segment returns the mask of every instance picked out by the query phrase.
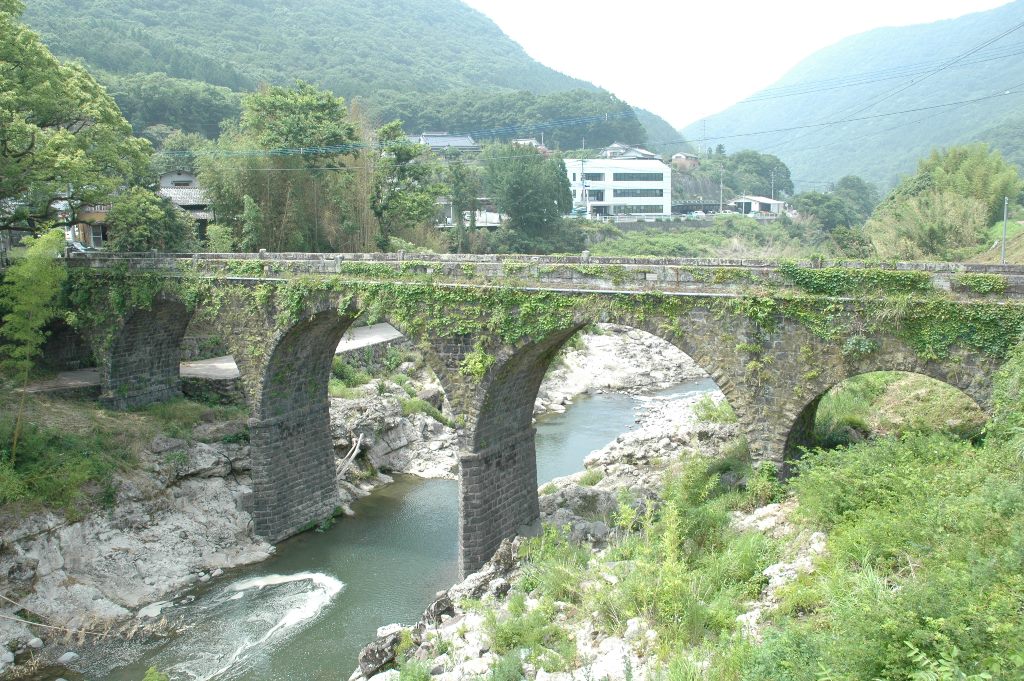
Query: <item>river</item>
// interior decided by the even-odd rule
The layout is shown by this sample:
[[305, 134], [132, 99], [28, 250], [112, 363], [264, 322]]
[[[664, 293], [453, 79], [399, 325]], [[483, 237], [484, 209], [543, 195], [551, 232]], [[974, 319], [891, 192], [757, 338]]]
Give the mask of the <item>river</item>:
[[[234, 570], [209, 585], [201, 587], [163, 612], [173, 619], [189, 623], [162, 643], [103, 645], [80, 660], [84, 675], [64, 673], [69, 681], [140, 681], [150, 665], [169, 673], [173, 681], [282, 681], [294, 679], [344, 681], [355, 667], [359, 649], [374, 638], [378, 626], [395, 622], [414, 623], [435, 594], [457, 582], [458, 482], [400, 476], [395, 483], [354, 504], [355, 516], [342, 518], [327, 531], [306, 533], [279, 544], [276, 556], [260, 564]], [[582, 470], [584, 457], [633, 427], [646, 401], [617, 393], [578, 398], [563, 414], [548, 414], [537, 420], [538, 483]], [[662, 399], [690, 396], [716, 389], [710, 380], [680, 385], [653, 396]]]

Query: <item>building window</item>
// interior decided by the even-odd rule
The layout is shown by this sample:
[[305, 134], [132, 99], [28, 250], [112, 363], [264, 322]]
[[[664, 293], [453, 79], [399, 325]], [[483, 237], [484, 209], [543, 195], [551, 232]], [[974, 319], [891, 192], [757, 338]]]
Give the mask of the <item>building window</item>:
[[104, 230], [103, 225], [97, 224], [90, 225], [90, 244], [92, 247], [99, 248], [103, 246], [104, 240]]
[[659, 198], [663, 197], [664, 189], [613, 189], [613, 196], [616, 198], [635, 198], [646, 197]]
[[658, 203], [653, 205], [612, 205], [612, 212], [615, 214], [664, 214], [663, 206]]
[[587, 190], [588, 200], [599, 201], [604, 201], [605, 194], [604, 190], [598, 190], [591, 189]]
[[572, 180], [574, 183], [577, 179], [577, 175], [578, 174], [574, 173], [572, 175]]
[[664, 181], [664, 173], [613, 173], [613, 181]]
[[577, 198], [577, 190], [573, 189], [572, 192], [572, 198], [575, 199]]
[[584, 173], [582, 178], [586, 181], [604, 181], [605, 177], [604, 173]]

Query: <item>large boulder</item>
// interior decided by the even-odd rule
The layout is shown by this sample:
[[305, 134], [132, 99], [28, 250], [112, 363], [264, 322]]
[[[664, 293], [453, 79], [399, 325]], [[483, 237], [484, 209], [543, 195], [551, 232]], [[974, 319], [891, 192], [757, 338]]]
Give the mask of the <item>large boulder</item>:
[[376, 674], [395, 661], [397, 648], [401, 640], [401, 631], [394, 631], [378, 638], [363, 648], [359, 655], [358, 661], [360, 670], [366, 679]]

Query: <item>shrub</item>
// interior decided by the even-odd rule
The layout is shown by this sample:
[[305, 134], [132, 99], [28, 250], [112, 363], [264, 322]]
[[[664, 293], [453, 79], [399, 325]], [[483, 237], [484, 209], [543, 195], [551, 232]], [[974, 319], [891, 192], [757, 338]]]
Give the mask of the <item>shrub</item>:
[[409, 660], [401, 664], [399, 671], [399, 681], [428, 681], [432, 678], [430, 666], [425, 662], [417, 660]]
[[710, 397], [705, 395], [693, 405], [693, 411], [697, 419], [704, 422], [719, 423], [725, 424], [736, 423], [738, 419], [730, 404], [726, 400], [715, 401]]
[[409, 416], [416, 413], [425, 414], [439, 422], [450, 427], [454, 427], [452, 421], [441, 413], [437, 408], [425, 400], [413, 397], [414, 398], [400, 399], [403, 416]]
[[[554, 622], [554, 610], [551, 600], [542, 600], [541, 604], [527, 613], [522, 594], [517, 594], [510, 599], [509, 617], [500, 621], [495, 611], [491, 609], [485, 613], [485, 627], [493, 651], [501, 655], [518, 659], [520, 651], [524, 652], [527, 660], [548, 672], [567, 671], [576, 656], [575, 644], [568, 634]], [[502, 678], [519, 678], [506, 676], [514, 671], [500, 661], [495, 667], [501, 667]]]
[[604, 476], [603, 472], [597, 469], [587, 469], [579, 479], [579, 485], [586, 487], [591, 487], [603, 480]]
[[590, 560], [590, 551], [588, 546], [569, 541], [565, 533], [552, 526], [546, 526], [540, 537], [530, 539], [524, 543], [521, 549], [523, 560], [523, 576], [520, 583], [521, 588], [528, 592], [536, 591], [555, 600], [573, 602], [580, 602], [580, 575], [586, 568]]
[[343, 385], [350, 388], [358, 387], [370, 382], [373, 378], [366, 372], [352, 366], [341, 356], [335, 356], [332, 362], [332, 376], [336, 379]]

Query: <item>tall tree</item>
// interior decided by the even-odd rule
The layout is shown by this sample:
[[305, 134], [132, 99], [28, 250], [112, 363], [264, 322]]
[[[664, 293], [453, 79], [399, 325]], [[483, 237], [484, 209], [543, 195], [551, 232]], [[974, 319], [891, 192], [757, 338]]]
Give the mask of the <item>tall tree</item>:
[[154, 249], [167, 252], [185, 252], [194, 251], [196, 247], [196, 226], [191, 217], [166, 200], [141, 187], [135, 187], [115, 198], [107, 218], [110, 228], [110, 249], [117, 251], [128, 251], [139, 252]]
[[830, 232], [841, 227], [851, 227], [859, 224], [864, 220], [859, 215], [855, 206], [847, 199], [837, 194], [826, 194], [819, 192], [805, 192], [794, 197], [792, 201], [793, 206], [802, 214], [814, 218], [824, 230]]
[[112, 99], [80, 65], [59, 63], [36, 35], [17, 20], [23, 8], [20, 0], [0, 0], [0, 229], [25, 228], [36, 230], [57, 217], [62, 200], [71, 219], [79, 205], [105, 203], [120, 186], [133, 183], [145, 174], [150, 147], [148, 141], [132, 137], [132, 130]]
[[199, 154], [199, 177], [220, 220], [233, 226], [236, 242], [245, 250], [343, 250], [351, 233], [355, 230], [346, 191], [350, 183], [349, 167], [362, 148], [342, 99], [301, 81], [293, 87], [268, 87], [244, 97], [241, 119], [236, 125], [229, 125], [217, 144]]
[[777, 156], [749, 150], [745, 150], [730, 155], [726, 162], [726, 167], [733, 177], [733, 183], [741, 193], [763, 196], [775, 197], [793, 194], [794, 188], [789, 169]]
[[856, 175], [846, 175], [836, 183], [834, 193], [838, 197], [847, 201], [853, 208], [858, 216], [862, 221], [867, 219], [878, 204], [880, 200], [877, 186]]
[[497, 144], [486, 147], [482, 154], [484, 166], [484, 182], [486, 190], [495, 200], [500, 211], [508, 214], [512, 229], [528, 234], [537, 234], [560, 223], [562, 216], [568, 214], [572, 207], [571, 191], [564, 162], [557, 158], [545, 158], [536, 148], [525, 146]]
[[482, 189], [482, 178], [479, 166], [466, 163], [456, 152], [455, 156], [449, 159], [446, 169], [445, 178], [450, 190], [450, 197], [456, 231], [454, 242], [456, 252], [463, 252], [466, 246], [464, 236], [466, 226], [464, 212], [469, 212], [469, 230], [476, 229], [476, 212], [478, 208], [478, 202]]
[[377, 131], [377, 143], [380, 148], [380, 155], [376, 161], [371, 208], [380, 225], [376, 246], [383, 252], [389, 251], [391, 238], [399, 230], [417, 226], [434, 218], [438, 212], [437, 200], [447, 189], [438, 180], [440, 170], [427, 145], [414, 144], [403, 131], [401, 121], [393, 121]]

